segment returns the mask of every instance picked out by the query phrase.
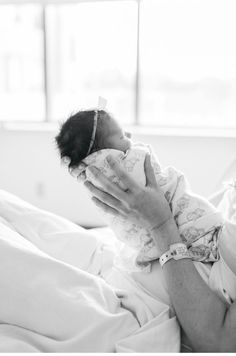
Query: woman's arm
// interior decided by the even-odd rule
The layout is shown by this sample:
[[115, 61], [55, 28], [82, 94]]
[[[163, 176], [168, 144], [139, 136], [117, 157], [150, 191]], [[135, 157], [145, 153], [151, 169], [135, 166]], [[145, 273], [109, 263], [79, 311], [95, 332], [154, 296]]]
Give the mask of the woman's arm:
[[[191, 260], [189, 259], [184, 259], [176, 261], [172, 259], [166, 263], [163, 267], [164, 274], [166, 279], [171, 300], [177, 315], [179, 321], [192, 346], [193, 350], [197, 352], [232, 352], [236, 351], [236, 305], [234, 304], [228, 308], [206, 284], [200, 276]], [[155, 240], [162, 241], [161, 246], [163, 252], [165, 252], [170, 244], [176, 242], [179, 238], [179, 233], [173, 220], [167, 223], [165, 227], [162, 227], [161, 231], [156, 231]]]
[[[217, 352], [236, 351], [236, 307], [235, 303], [228, 307], [221, 300], [206, 284], [198, 273], [190, 259], [183, 259], [178, 261], [172, 260], [168, 261], [163, 267], [164, 272], [172, 302], [181, 325], [185, 332], [192, 346], [194, 351], [203, 352]], [[93, 200], [101, 209], [114, 215], [120, 215], [127, 216], [132, 220], [143, 224], [147, 228], [151, 230], [155, 242], [163, 253], [168, 250], [170, 245], [177, 242], [182, 242], [178, 230], [173, 218], [168, 204], [161, 190], [157, 185], [152, 167], [151, 168], [150, 157], [146, 157], [145, 166], [147, 181], [147, 186], [144, 188], [140, 187], [123, 171], [119, 167], [116, 161], [112, 159], [108, 161], [115, 173], [122, 181], [126, 187], [126, 191], [122, 190], [114, 184], [109, 181], [99, 170], [92, 168], [93, 175], [103, 187], [104, 192], [97, 188], [91, 183], [85, 181], [85, 186], [90, 190], [93, 195]]]

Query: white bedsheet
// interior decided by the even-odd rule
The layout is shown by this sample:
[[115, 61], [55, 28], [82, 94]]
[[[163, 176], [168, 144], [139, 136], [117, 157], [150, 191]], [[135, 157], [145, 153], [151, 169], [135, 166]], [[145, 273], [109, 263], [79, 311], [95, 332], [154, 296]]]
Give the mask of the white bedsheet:
[[146, 290], [132, 277], [112, 267], [115, 244], [100, 233], [92, 233], [60, 217], [39, 209], [4, 191], [0, 191], [0, 352], [32, 352], [36, 351], [47, 352], [178, 352], [180, 348], [180, 329], [175, 317], [171, 317], [167, 300], [163, 299], [164, 292], [160, 290], [160, 298]]

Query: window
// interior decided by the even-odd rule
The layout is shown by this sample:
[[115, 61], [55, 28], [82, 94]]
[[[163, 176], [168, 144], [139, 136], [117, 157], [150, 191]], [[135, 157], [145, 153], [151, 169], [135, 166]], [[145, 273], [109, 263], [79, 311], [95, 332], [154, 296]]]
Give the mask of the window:
[[80, 107], [88, 107], [97, 106], [98, 96], [104, 96], [109, 101], [109, 109], [123, 122], [130, 124], [134, 122], [135, 96], [136, 55], [137, 31], [137, 3], [133, 1], [111, 1], [109, 2], [81, 2], [80, 4], [48, 5], [46, 15], [48, 42], [48, 71], [50, 78], [48, 82], [49, 96], [49, 117], [53, 120], [61, 119], [70, 112]]
[[110, 1], [82, 2], [66, 4], [61, 2], [43, 5], [22, 4], [18, 5], [0, 5], [0, 37], [0, 89], [0, 101], [4, 103], [0, 108], [0, 120], [29, 120], [33, 121], [46, 120], [60, 120], [66, 117], [79, 108], [93, 107], [97, 105], [99, 96], [105, 97], [109, 103], [109, 110], [124, 123], [131, 124], [135, 121], [135, 98], [137, 47], [137, 22], [138, 8], [136, 0], [129, 1]]
[[46, 0], [42, 2], [31, 3], [22, 1], [18, 4], [9, 2], [0, 6], [0, 121], [54, 121], [61, 120], [80, 108], [95, 107], [99, 96], [105, 97], [108, 101], [108, 108], [122, 123], [166, 127], [236, 127], [236, 100], [236, 47], [234, 43], [234, 35], [236, 28], [234, 17], [235, 0], [145, 0], [75, 1], [71, 2]]
[[163, 126], [195, 126], [215, 127], [236, 126], [236, 54], [235, 35], [236, 31], [235, 12], [235, 0], [156, 0], [141, 2], [140, 21], [140, 115], [142, 124], [152, 124]]
[[43, 37], [42, 8], [38, 5], [1, 5], [0, 10], [0, 104], [0, 120], [30, 120], [39, 121], [44, 119], [45, 115], [44, 75], [43, 70]]

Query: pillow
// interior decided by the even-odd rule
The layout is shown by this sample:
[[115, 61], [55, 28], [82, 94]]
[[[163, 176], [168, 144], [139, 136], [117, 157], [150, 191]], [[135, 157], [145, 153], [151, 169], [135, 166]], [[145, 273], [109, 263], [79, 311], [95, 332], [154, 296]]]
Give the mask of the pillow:
[[96, 270], [100, 268], [98, 262], [94, 262], [96, 257], [101, 254], [100, 250], [103, 243], [96, 235], [64, 218], [42, 209], [40, 209], [5, 191], [0, 190], [0, 216], [4, 230], [1, 236], [5, 236], [6, 228], [10, 231], [17, 233], [17, 236], [21, 238], [23, 243], [30, 245], [53, 257], [80, 269], [87, 270], [92, 268], [96, 264]]

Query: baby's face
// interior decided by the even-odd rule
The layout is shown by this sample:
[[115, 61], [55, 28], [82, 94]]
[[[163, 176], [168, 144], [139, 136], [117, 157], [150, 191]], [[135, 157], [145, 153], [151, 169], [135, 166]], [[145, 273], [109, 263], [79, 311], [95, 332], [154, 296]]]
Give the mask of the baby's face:
[[131, 144], [131, 134], [127, 132], [125, 132], [114, 118], [110, 117], [108, 123], [108, 131], [109, 133], [106, 138], [106, 147], [116, 149], [125, 152], [130, 148]]

